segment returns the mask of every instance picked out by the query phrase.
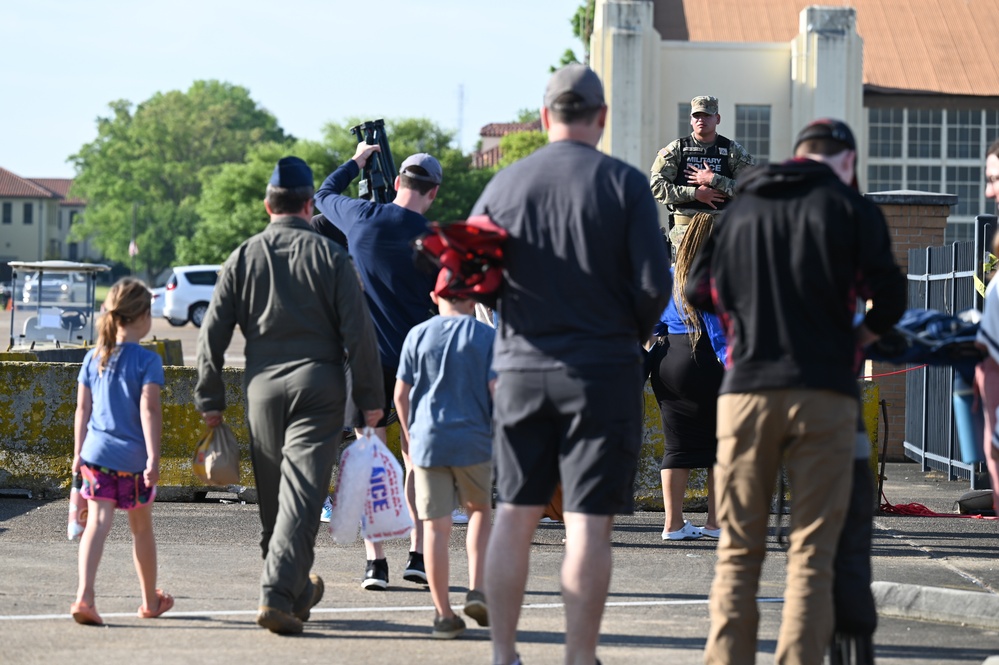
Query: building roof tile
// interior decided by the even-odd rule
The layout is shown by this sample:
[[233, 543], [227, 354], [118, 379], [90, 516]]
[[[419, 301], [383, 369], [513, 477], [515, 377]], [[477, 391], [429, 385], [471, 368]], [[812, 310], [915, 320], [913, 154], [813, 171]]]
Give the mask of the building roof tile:
[[[974, 96], [999, 96], [999, 63], [991, 56], [994, 46], [992, 36], [999, 32], [999, 0], [824, 0], [821, 5], [853, 7], [857, 13], [857, 31], [864, 41], [863, 80], [868, 89], [899, 92], [903, 91]], [[703, 42], [788, 42], [798, 34], [799, 13], [816, 0], [713, 0], [709, 3], [702, 0], [655, 0], [655, 25], [663, 39]]]
[[480, 137], [502, 137], [508, 134], [512, 133], [528, 131], [542, 131], [542, 125], [540, 119], [524, 123], [491, 123], [484, 126], [480, 131]]
[[5, 169], [0, 168], [0, 197], [7, 198], [46, 198], [57, 199], [62, 197], [49, 189], [30, 180], [19, 176]]
[[35, 183], [56, 194], [63, 199], [60, 203], [61, 206], [78, 206], [85, 205], [85, 200], [77, 198], [70, 198], [69, 191], [73, 182], [72, 178], [30, 178], [31, 182]]

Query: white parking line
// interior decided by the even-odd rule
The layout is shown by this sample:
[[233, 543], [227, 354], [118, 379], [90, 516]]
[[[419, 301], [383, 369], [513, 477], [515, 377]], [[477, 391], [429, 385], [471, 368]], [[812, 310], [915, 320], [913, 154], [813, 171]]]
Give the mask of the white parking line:
[[[425, 612], [434, 611], [433, 605], [427, 606], [363, 607], [339, 608], [313, 608], [310, 614], [347, 614]], [[690, 600], [630, 601], [614, 601], [605, 603], [605, 607], [647, 607], [693, 605], [707, 605], [708, 599]], [[203, 610], [205, 611], [170, 612], [163, 616], [170, 617], [239, 616], [256, 616], [257, 610]], [[69, 618], [69, 613], [61, 614], [27, 615], [0, 615], [0, 621], [21, 621], [64, 620]], [[526, 610], [549, 609], [563, 609], [564, 603], [529, 603], [521, 607]], [[102, 618], [121, 618], [136, 617], [135, 613], [103, 613]], [[783, 603], [783, 598], [757, 598], [758, 603]]]

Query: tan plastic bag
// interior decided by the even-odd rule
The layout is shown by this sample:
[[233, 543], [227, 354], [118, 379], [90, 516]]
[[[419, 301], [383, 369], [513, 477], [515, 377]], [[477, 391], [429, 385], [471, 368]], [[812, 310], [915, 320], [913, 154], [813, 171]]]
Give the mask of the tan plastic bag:
[[224, 422], [216, 427], [209, 428], [205, 435], [199, 440], [192, 458], [192, 469], [196, 477], [206, 484], [216, 486], [238, 485], [240, 478], [240, 453], [238, 444], [232, 431]]

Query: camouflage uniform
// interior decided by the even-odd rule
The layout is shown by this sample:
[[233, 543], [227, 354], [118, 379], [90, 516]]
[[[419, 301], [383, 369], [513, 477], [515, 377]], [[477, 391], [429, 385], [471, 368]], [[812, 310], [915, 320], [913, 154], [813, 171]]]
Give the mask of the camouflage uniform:
[[[683, 205], [695, 202], [696, 186], [675, 183], [683, 156], [681, 144], [685, 139], [700, 148], [709, 149], [721, 140], [730, 144], [727, 149], [728, 169], [733, 178], [715, 172], [710, 186], [720, 191], [730, 198], [734, 195], [737, 177], [747, 167], [755, 164], [755, 159], [736, 141], [717, 135], [715, 141], [708, 143], [699, 142], [692, 134], [689, 138], [675, 140], [659, 151], [651, 169], [651, 189], [654, 196], [658, 201], [667, 206], [674, 215], [674, 226], [670, 233], [670, 241], [677, 246], [692, 216], [699, 212], [718, 214], [721, 210], [705, 210]], [[717, 100], [712, 97], [696, 97], [692, 102], [692, 113], [699, 110], [717, 113]]]

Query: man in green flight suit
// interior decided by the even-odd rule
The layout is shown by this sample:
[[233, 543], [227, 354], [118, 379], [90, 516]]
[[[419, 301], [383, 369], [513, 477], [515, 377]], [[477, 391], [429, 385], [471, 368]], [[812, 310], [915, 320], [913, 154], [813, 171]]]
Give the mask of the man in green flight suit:
[[692, 99], [690, 117], [692, 133], [688, 136], [675, 140], [659, 151], [651, 169], [651, 190], [656, 199], [668, 207], [672, 214], [669, 235], [671, 246], [677, 247], [693, 216], [699, 212], [719, 214], [734, 194], [737, 176], [747, 167], [755, 164], [755, 160], [740, 144], [717, 133], [717, 127], [721, 122], [717, 98], [710, 96], [697, 96]]

